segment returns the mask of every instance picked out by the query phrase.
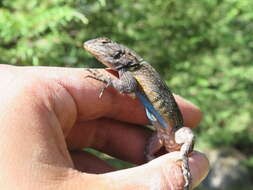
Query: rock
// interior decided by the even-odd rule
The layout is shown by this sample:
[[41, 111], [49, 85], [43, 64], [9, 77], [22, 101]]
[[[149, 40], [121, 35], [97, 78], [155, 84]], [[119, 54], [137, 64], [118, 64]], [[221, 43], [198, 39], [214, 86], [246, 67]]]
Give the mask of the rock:
[[203, 151], [209, 159], [210, 163], [210, 171], [208, 176], [203, 182], [200, 187], [200, 189], [211, 190], [243, 190], [243, 189], [247, 190], [252, 189], [253, 183], [250, 179], [250, 174], [246, 166], [241, 163], [246, 160], [246, 157], [238, 151], [232, 148], [220, 148], [222, 149]]

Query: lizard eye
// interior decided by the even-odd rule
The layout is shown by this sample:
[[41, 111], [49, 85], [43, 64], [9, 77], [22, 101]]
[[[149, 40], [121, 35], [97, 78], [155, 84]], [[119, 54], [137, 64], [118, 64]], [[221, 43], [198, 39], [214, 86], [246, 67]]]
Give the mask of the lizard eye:
[[99, 38], [99, 39], [102, 44], [106, 44], [111, 42], [111, 40], [105, 37], [101, 37], [103, 38]]
[[115, 59], [119, 59], [121, 56], [123, 52], [120, 50], [118, 51], [117, 51], [113, 57]]

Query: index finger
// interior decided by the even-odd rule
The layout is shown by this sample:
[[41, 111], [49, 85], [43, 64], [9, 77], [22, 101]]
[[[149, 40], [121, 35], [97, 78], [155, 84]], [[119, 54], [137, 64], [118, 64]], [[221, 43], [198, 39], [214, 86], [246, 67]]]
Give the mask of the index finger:
[[[32, 71], [40, 73], [44, 77], [51, 78], [57, 82], [61, 85], [70, 93], [74, 100], [76, 104], [77, 110], [77, 121], [84, 121], [91, 120], [103, 117], [112, 118], [121, 121], [137, 124], [145, 125], [149, 123], [149, 121], [147, 117], [143, 106], [138, 99], [126, 94], [121, 93], [109, 86], [104, 92], [103, 96], [99, 98], [100, 93], [105, 84], [101, 82], [91, 78], [86, 77], [91, 74], [86, 69], [80, 68], [70, 68], [48, 67], [29, 67]], [[184, 119], [184, 124], [189, 127], [195, 127], [201, 121], [202, 115], [198, 107], [187, 101], [179, 96], [175, 95], [176, 100], [182, 112]], [[107, 72], [105, 69], [98, 69], [100, 73], [112, 75], [110, 77], [117, 77]]]

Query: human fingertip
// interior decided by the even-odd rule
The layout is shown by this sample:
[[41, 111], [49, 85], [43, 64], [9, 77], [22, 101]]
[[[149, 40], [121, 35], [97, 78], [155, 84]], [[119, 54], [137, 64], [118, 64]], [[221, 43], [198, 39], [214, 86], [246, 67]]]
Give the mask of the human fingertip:
[[203, 117], [203, 113], [201, 111], [199, 107], [187, 100], [178, 95], [174, 95], [181, 111], [182, 112], [185, 124], [185, 126], [192, 127], [196, 127], [201, 121]]
[[205, 179], [208, 174], [209, 170], [209, 162], [207, 157], [202, 153], [195, 151], [191, 154], [189, 161], [190, 168], [192, 177], [192, 186], [194, 187], [198, 186], [201, 182], [202, 181]]

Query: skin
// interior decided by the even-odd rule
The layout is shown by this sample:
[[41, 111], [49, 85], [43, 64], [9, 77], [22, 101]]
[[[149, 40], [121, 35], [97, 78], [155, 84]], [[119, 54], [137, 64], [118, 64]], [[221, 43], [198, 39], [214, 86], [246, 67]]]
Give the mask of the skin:
[[[170, 190], [183, 188], [184, 182], [180, 163], [176, 161], [180, 152], [168, 153], [144, 165], [144, 158], [143, 154], [145, 143], [152, 132], [141, 126], [149, 124], [143, 107], [138, 100], [128, 95], [118, 93], [115, 89], [111, 88], [106, 89], [101, 99], [97, 98], [104, 83], [85, 77], [90, 73], [82, 69], [43, 67], [15, 67], [7, 65], [0, 65], [0, 155], [0, 189], [24, 190], [35, 189], [73, 190], [80, 189], [118, 189], [122, 190], [129, 189], [143, 190], [150, 189]], [[199, 152], [193, 152], [190, 157], [190, 166], [193, 177], [194, 186], [198, 185], [207, 175], [209, 166], [207, 158]], [[138, 165], [137, 167], [117, 171], [102, 160], [82, 150], [89, 147]], [[194, 105], [178, 96], [175, 97], [182, 111], [186, 126], [195, 127], [200, 122], [202, 115], [199, 109]], [[104, 69], [99, 72], [106, 72]]]

